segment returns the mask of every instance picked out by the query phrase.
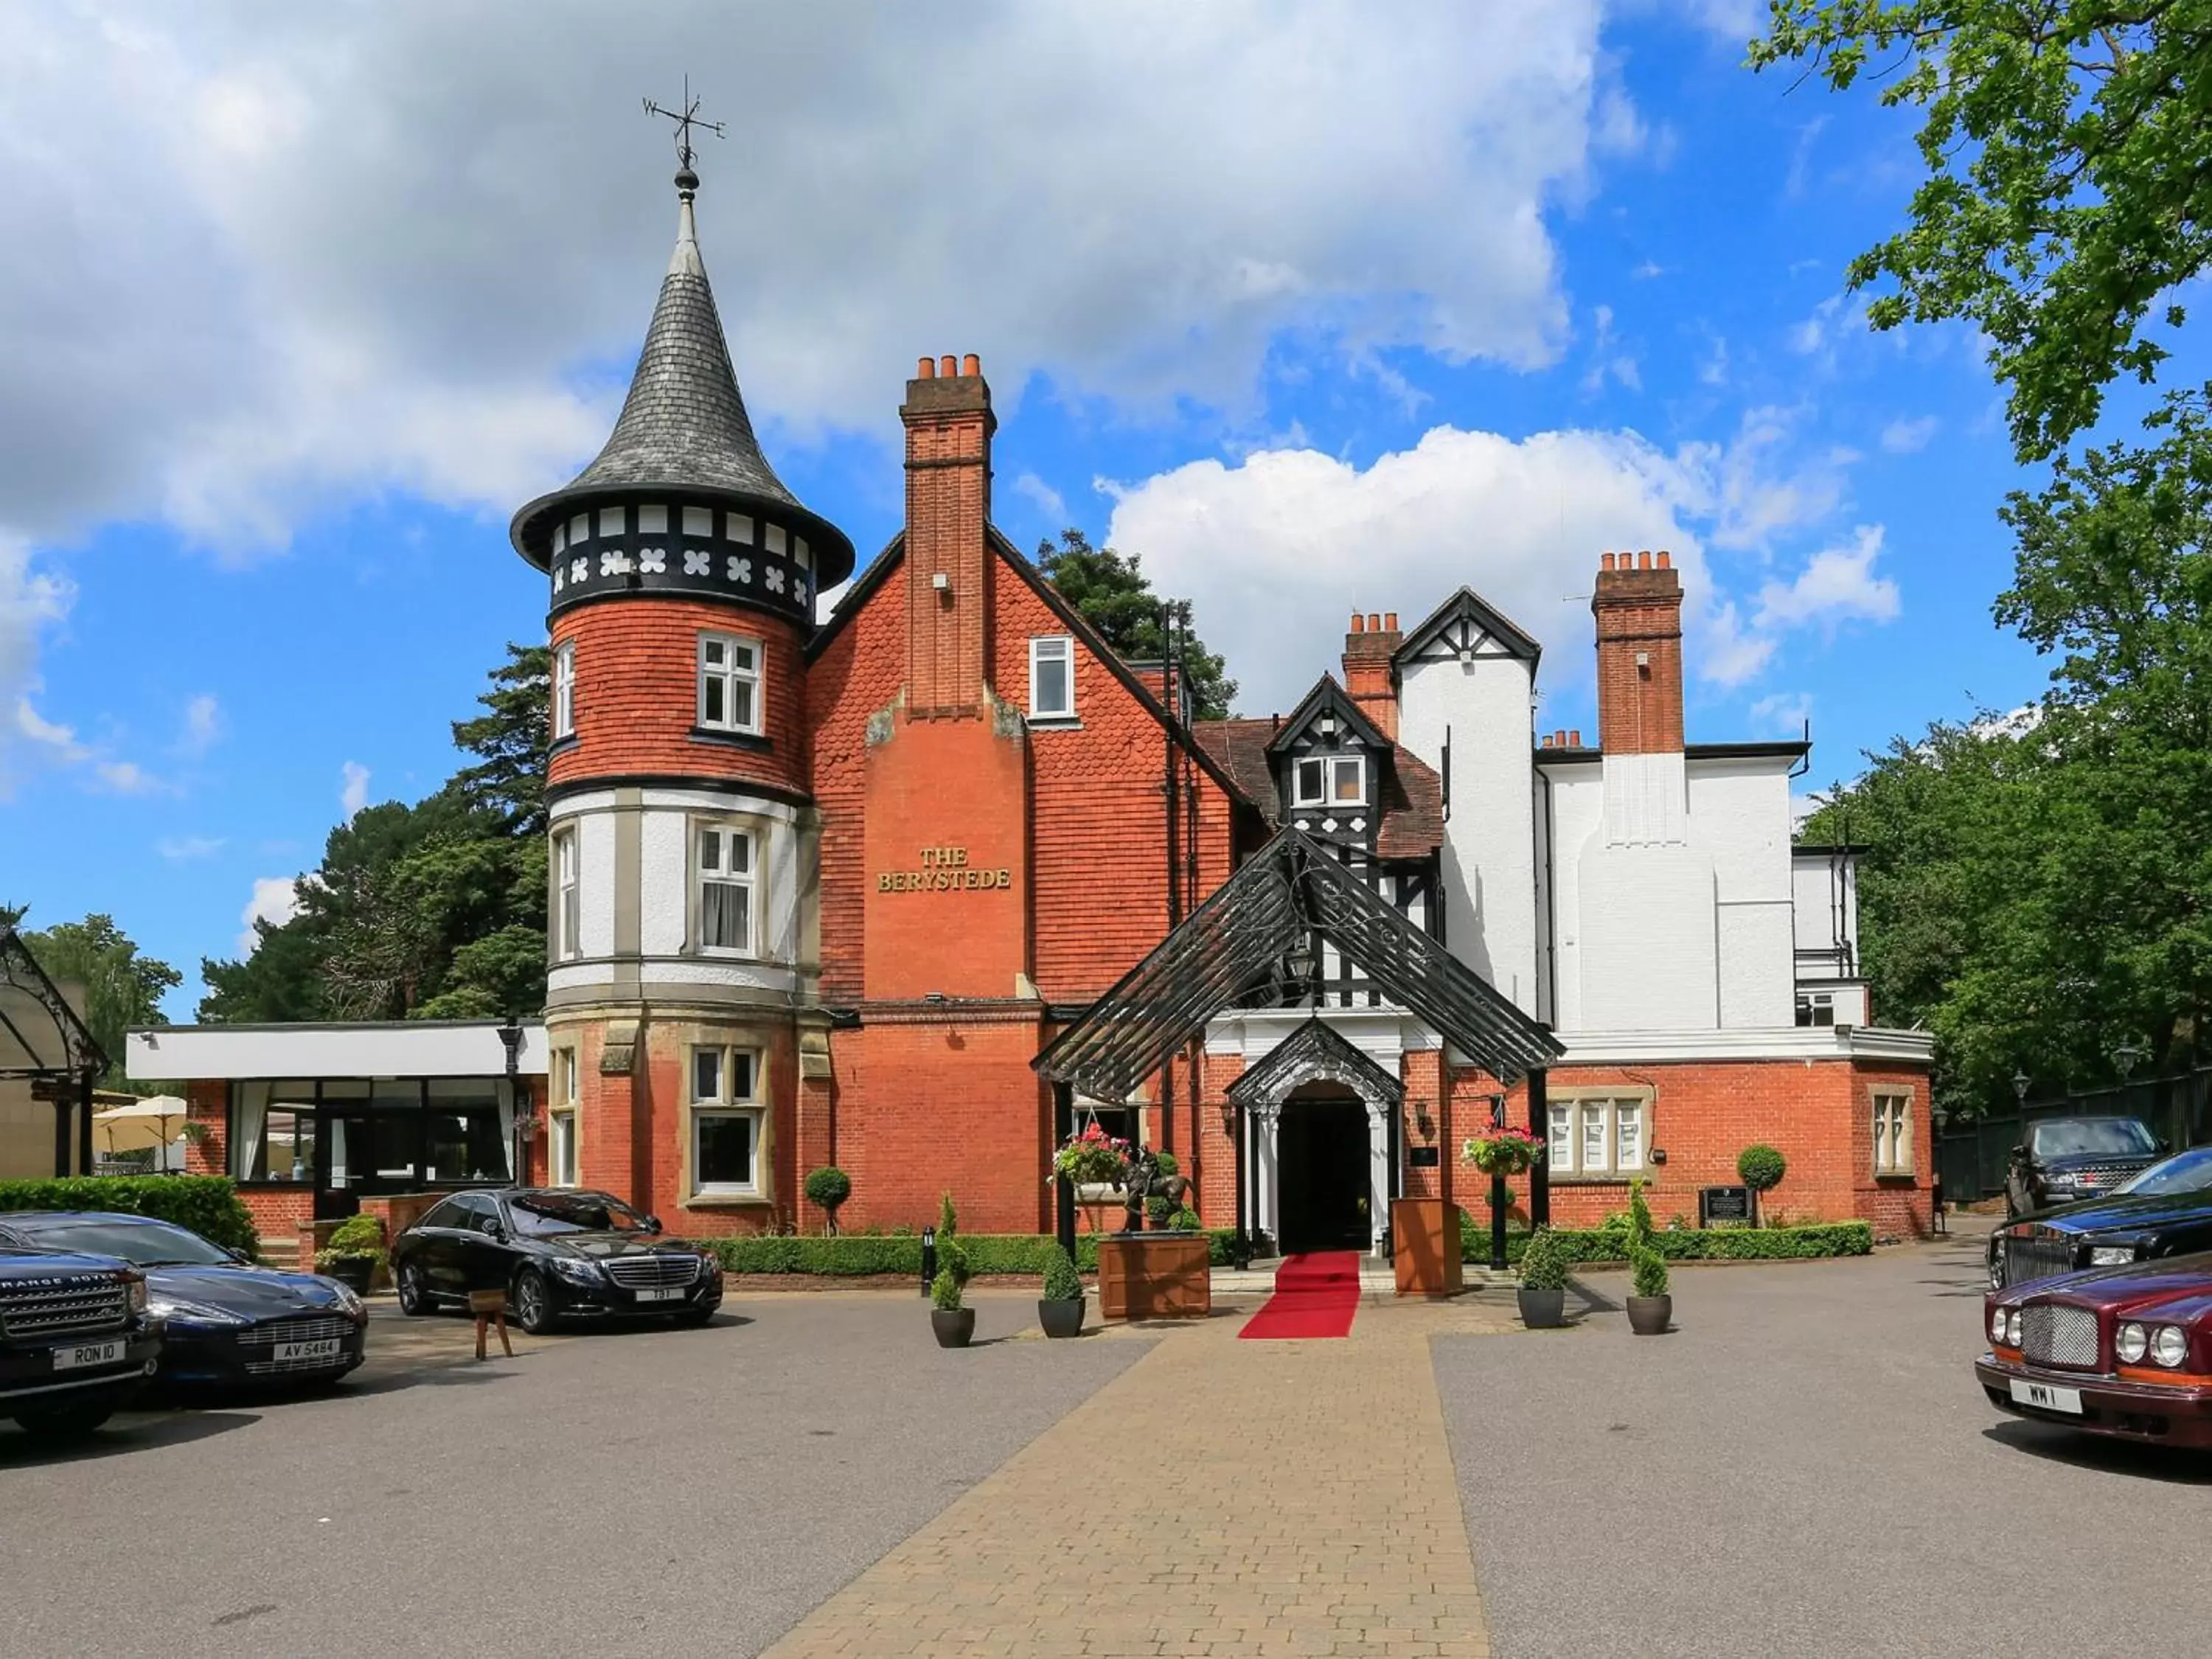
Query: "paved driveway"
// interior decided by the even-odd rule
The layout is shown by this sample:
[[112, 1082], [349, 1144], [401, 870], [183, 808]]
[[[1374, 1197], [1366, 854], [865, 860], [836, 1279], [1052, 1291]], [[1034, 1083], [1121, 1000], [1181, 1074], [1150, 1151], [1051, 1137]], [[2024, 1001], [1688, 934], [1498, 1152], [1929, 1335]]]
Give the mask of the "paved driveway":
[[[1966, 1364], [1978, 1348], [1980, 1240], [1859, 1261], [1676, 1271], [1676, 1333], [1660, 1339], [1631, 1338], [1623, 1313], [1599, 1313], [1577, 1330], [1439, 1340], [1433, 1352], [1492, 1642], [1503, 1659], [1620, 1655], [2136, 1655], [2202, 1651], [2212, 1621], [2212, 1458], [2095, 1442], [2009, 1419], [1990, 1407]], [[1583, 1282], [1615, 1303], [1627, 1290], [1625, 1275], [1599, 1274]]]
[[714, 1327], [518, 1340], [515, 1358], [457, 1364], [469, 1322], [379, 1317], [363, 1380], [334, 1397], [129, 1417], [90, 1451], [57, 1458], [0, 1427], [0, 1656], [332, 1653], [752, 1653], [1142, 1354], [1146, 1340], [988, 1340], [1035, 1328], [1034, 1297], [979, 1295], [979, 1346], [963, 1353], [936, 1349], [919, 1296], [765, 1297], [729, 1304]]

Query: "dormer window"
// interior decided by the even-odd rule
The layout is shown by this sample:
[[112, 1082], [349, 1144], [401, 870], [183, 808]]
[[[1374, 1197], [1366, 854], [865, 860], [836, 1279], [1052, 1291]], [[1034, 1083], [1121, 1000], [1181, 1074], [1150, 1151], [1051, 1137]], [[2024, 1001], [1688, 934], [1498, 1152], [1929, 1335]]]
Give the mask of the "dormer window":
[[1294, 763], [1293, 806], [1316, 808], [1364, 805], [1365, 797], [1363, 759], [1356, 755], [1302, 758]]

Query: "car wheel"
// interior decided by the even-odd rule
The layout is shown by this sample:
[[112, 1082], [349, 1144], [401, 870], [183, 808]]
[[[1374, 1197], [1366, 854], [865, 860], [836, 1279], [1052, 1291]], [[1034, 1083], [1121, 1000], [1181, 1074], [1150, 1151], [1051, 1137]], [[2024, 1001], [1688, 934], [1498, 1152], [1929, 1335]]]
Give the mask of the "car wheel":
[[524, 1269], [516, 1280], [512, 1300], [516, 1322], [525, 1332], [533, 1335], [542, 1334], [554, 1328], [556, 1318], [549, 1289], [542, 1274], [534, 1267]]
[[103, 1425], [114, 1413], [112, 1407], [67, 1406], [19, 1410], [15, 1414], [19, 1425], [31, 1436], [58, 1439], [73, 1439], [88, 1436]]
[[398, 1303], [403, 1314], [410, 1316], [428, 1316], [436, 1311], [434, 1300], [428, 1287], [426, 1276], [419, 1261], [410, 1260], [402, 1264], [398, 1271], [397, 1289]]

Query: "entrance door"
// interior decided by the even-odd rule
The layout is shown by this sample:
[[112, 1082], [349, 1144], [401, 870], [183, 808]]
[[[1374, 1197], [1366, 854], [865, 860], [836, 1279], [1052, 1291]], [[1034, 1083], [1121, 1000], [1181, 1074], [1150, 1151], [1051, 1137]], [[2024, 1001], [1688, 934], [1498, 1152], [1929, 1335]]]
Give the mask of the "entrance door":
[[1284, 1104], [1279, 1122], [1278, 1156], [1280, 1186], [1280, 1247], [1285, 1253], [1327, 1249], [1368, 1249], [1371, 1242], [1371, 1223], [1364, 1204], [1371, 1202], [1369, 1117], [1364, 1104], [1351, 1097], [1291, 1100]]

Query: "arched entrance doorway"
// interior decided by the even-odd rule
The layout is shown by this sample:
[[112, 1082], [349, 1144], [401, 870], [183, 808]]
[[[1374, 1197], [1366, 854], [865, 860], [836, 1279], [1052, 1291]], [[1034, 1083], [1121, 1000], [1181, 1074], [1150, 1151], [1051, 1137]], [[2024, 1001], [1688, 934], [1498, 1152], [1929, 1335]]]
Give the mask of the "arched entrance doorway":
[[1374, 1229], [1370, 1115], [1366, 1103], [1334, 1082], [1316, 1082], [1293, 1091], [1281, 1104], [1277, 1127], [1280, 1248], [1285, 1255], [1303, 1251], [1370, 1249]]

